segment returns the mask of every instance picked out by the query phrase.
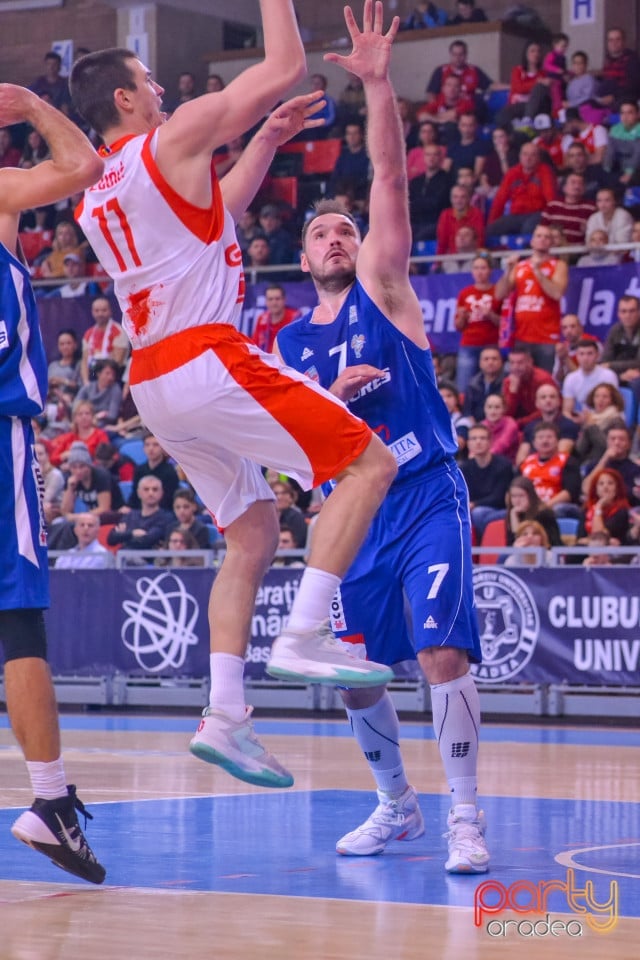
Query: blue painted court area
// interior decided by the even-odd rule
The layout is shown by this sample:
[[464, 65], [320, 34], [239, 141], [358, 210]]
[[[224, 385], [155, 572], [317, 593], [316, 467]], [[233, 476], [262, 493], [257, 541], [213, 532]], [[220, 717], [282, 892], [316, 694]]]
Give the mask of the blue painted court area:
[[[543, 744], [640, 747], [640, 730], [599, 727], [540, 727], [513, 725], [496, 725], [485, 723], [482, 728], [482, 740], [488, 742], [501, 742]], [[153, 716], [130, 714], [117, 715], [97, 713], [63, 715], [60, 720], [62, 731], [153, 732], [193, 733], [198, 723], [198, 715], [195, 711], [192, 717], [174, 716]], [[254, 725], [257, 735], [321, 736], [331, 738], [353, 738], [347, 721], [312, 720], [256, 719]], [[405, 740], [435, 740], [431, 722], [401, 723], [401, 738]], [[0, 729], [9, 729], [7, 716], [3, 713], [0, 717]]]
[[[393, 843], [382, 856], [370, 858], [344, 858], [333, 853], [337, 838], [372, 812], [372, 795], [361, 791], [324, 791], [275, 793], [97, 804], [91, 805], [96, 819], [88, 825], [88, 837], [108, 869], [107, 883], [119, 887], [282, 895], [403, 903], [473, 906], [474, 890], [485, 877], [448, 877], [442, 869], [447, 845], [441, 836], [446, 821], [447, 799], [437, 795], [421, 795], [427, 835], [411, 843]], [[630, 803], [487, 797], [484, 802], [492, 860], [491, 876], [506, 886], [516, 881], [566, 880], [568, 867], [557, 862], [556, 856], [571, 857], [578, 886], [593, 881], [597, 900], [606, 901], [612, 878], [619, 883], [619, 915], [640, 917], [639, 805]], [[17, 811], [0, 810], [0, 880], [75, 882], [13, 839], [9, 831]], [[560, 892], [550, 895], [548, 910], [567, 913], [567, 898]]]

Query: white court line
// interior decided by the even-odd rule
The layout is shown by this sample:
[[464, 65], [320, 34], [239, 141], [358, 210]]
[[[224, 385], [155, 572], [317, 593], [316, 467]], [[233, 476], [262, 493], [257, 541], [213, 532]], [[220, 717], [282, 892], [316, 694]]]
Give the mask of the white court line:
[[601, 874], [613, 877], [623, 877], [635, 879], [640, 879], [640, 874], [627, 873], [587, 866], [574, 860], [574, 856], [597, 851], [612, 849], [619, 849], [627, 847], [640, 847], [640, 842], [622, 842], [620, 843], [589, 847], [571, 850], [556, 855], [554, 859], [560, 864], [566, 867], [571, 867], [586, 872]]

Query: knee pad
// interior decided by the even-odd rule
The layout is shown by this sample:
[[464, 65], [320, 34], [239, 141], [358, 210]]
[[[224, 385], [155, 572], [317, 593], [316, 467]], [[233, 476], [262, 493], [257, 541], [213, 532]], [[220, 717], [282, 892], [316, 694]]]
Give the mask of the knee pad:
[[0, 611], [0, 640], [3, 646], [5, 662], [12, 660], [34, 657], [46, 660], [47, 652], [46, 635], [43, 612], [39, 609], [17, 609]]

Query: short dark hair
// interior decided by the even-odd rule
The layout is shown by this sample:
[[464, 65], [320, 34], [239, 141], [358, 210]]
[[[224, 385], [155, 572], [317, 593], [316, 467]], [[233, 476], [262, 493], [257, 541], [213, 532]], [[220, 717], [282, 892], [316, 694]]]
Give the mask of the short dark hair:
[[533, 432], [534, 437], [538, 435], [541, 432], [547, 430], [553, 432], [557, 439], [561, 438], [560, 437], [560, 431], [558, 427], [555, 423], [551, 422], [544, 421], [540, 421], [535, 424]]
[[449, 48], [448, 47], [450, 53], [454, 47], [463, 47], [466, 53], [468, 50], [468, 46], [466, 42], [460, 39], [456, 39], [450, 43]]
[[474, 431], [480, 431], [485, 433], [490, 438], [491, 433], [489, 429], [485, 424], [481, 423], [477, 423], [469, 427], [468, 434], [469, 438]]
[[78, 60], [73, 66], [69, 83], [73, 103], [77, 111], [98, 134], [102, 134], [107, 128], [120, 125], [120, 116], [114, 102], [114, 94], [117, 89], [137, 90], [128, 62], [137, 59], [136, 53], [124, 48], [110, 48], [105, 50], [90, 53]]
[[48, 60], [53, 60], [57, 61], [58, 65], [62, 65], [62, 59], [60, 55], [55, 51], [50, 51], [45, 54], [44, 59], [45, 63]]
[[194, 490], [190, 487], [178, 487], [173, 494], [172, 501], [175, 505], [176, 500], [183, 499], [193, 504], [197, 505]]
[[576, 349], [583, 348], [587, 348], [594, 349], [597, 353], [598, 349], [598, 345], [597, 342], [591, 339], [585, 338], [579, 339], [576, 345]]
[[607, 435], [613, 430], [620, 430], [624, 431], [627, 435], [628, 439], [631, 440], [631, 435], [625, 420], [621, 418], [617, 418], [610, 422], [607, 426], [604, 431], [605, 435]]
[[311, 225], [318, 217], [329, 214], [335, 214], [340, 215], [346, 218], [358, 229], [355, 219], [349, 211], [338, 201], [328, 199], [321, 200], [314, 204], [311, 214], [305, 222], [302, 231], [301, 241], [303, 250], [304, 248], [306, 236]]
[[638, 103], [634, 99], [630, 98], [626, 98], [620, 101], [618, 111], [623, 106], [628, 105], [626, 106], [631, 106], [637, 111], [639, 110]]

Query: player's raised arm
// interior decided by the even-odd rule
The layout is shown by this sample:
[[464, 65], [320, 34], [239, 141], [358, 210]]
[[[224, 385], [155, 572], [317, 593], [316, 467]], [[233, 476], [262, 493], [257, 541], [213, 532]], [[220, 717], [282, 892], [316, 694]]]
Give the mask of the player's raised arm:
[[265, 54], [261, 62], [245, 70], [221, 91], [203, 96], [180, 106], [161, 130], [158, 159], [162, 165], [162, 154], [168, 150], [171, 154], [170, 160], [190, 157], [195, 153], [207, 153], [241, 135], [255, 125], [306, 73], [305, 51], [300, 36], [292, 0], [260, 0]]
[[27, 122], [39, 132], [49, 147], [51, 158], [30, 169], [5, 168], [0, 171], [0, 215], [17, 216], [22, 209], [51, 204], [82, 190], [98, 180], [103, 170], [103, 162], [83, 133], [59, 111], [46, 103], [26, 88], [10, 84], [0, 84], [0, 126]]

